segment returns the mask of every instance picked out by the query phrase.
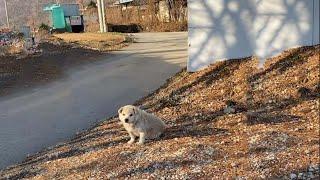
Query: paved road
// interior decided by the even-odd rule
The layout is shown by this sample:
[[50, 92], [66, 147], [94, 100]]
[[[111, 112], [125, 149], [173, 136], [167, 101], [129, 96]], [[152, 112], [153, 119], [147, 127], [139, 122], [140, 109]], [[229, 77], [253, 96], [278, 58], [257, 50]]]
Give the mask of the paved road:
[[144, 96], [156, 89], [169, 77], [186, 65], [187, 55], [187, 33], [143, 33], [136, 34], [137, 42], [119, 51], [113, 52], [101, 60], [88, 65], [68, 70], [66, 77], [39, 88], [23, 92], [10, 97], [0, 98], [0, 169], [24, 159], [26, 155], [38, 151], [47, 146], [49, 146], [67, 139], [80, 130], [85, 129], [104, 118], [115, 114], [119, 106], [132, 103], [139, 98]]

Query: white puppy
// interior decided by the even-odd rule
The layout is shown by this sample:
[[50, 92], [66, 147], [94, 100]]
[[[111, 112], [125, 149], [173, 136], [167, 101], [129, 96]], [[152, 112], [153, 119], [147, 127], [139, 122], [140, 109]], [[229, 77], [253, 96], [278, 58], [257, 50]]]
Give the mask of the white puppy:
[[166, 126], [165, 125], [163, 121], [155, 116], [142, 110], [137, 107], [131, 105], [127, 105], [122, 107], [118, 110], [119, 118], [124, 127], [129, 134], [130, 138], [131, 139], [127, 142], [130, 144], [134, 143], [135, 139], [135, 137], [139, 137], [139, 141], [138, 144], [144, 144], [146, 138], [147, 139], [154, 139], [160, 136], [164, 131]]

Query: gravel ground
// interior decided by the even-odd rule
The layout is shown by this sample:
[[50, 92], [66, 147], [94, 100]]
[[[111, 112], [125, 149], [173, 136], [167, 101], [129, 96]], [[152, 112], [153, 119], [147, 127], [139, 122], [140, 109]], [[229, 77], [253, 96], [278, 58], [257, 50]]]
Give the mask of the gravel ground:
[[140, 100], [136, 104], [164, 119], [168, 126], [167, 132], [162, 138], [152, 142], [148, 142], [143, 146], [134, 145], [130, 146], [126, 142], [129, 138], [116, 117], [108, 119], [102, 123], [78, 135], [68, 142], [56, 145], [29, 157], [22, 163], [0, 171], [0, 178], [17, 179], [21, 178], [40, 179], [185, 179], [313, 179], [319, 179], [319, 60], [320, 46], [293, 49], [289, 50], [276, 57], [269, 59], [263, 69], [257, 69], [257, 59], [251, 58], [231, 60], [217, 63], [202, 71], [195, 73], [188, 73], [184, 70], [168, 80], [166, 84], [150, 95]]

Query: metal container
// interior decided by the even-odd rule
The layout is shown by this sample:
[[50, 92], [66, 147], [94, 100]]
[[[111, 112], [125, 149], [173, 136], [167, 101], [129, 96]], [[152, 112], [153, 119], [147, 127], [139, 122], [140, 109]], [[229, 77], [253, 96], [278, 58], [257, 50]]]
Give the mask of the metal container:
[[64, 29], [66, 25], [65, 22], [64, 16], [64, 12], [62, 8], [58, 6], [52, 8], [52, 20], [54, 29]]
[[51, 12], [51, 16], [52, 28], [55, 29], [65, 29], [66, 24], [65, 22], [64, 15], [65, 17], [64, 12], [61, 6], [57, 4], [53, 4], [55, 5], [51, 5], [44, 8], [44, 11], [49, 11]]
[[20, 32], [23, 33], [25, 39], [26, 38], [30, 38], [31, 36], [30, 37], [31, 31], [30, 26], [23, 26], [20, 28]]
[[130, 3], [128, 2], [133, 2], [133, 0], [119, 0], [119, 3], [121, 4]]

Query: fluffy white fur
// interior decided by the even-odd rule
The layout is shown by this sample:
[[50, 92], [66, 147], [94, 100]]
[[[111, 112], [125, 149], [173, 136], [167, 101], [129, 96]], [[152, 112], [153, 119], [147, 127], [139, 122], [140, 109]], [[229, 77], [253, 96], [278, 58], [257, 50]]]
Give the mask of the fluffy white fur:
[[165, 128], [166, 127], [164, 122], [160, 119], [152, 114], [148, 113], [143, 110], [142, 110], [137, 107], [131, 105], [127, 105], [122, 107], [118, 110], [119, 119], [128, 133], [131, 139], [127, 142], [130, 144], [134, 143], [136, 137], [139, 137], [139, 140], [138, 144], [144, 144], [146, 138], [147, 139], [154, 139], [158, 137], [164, 132]]

